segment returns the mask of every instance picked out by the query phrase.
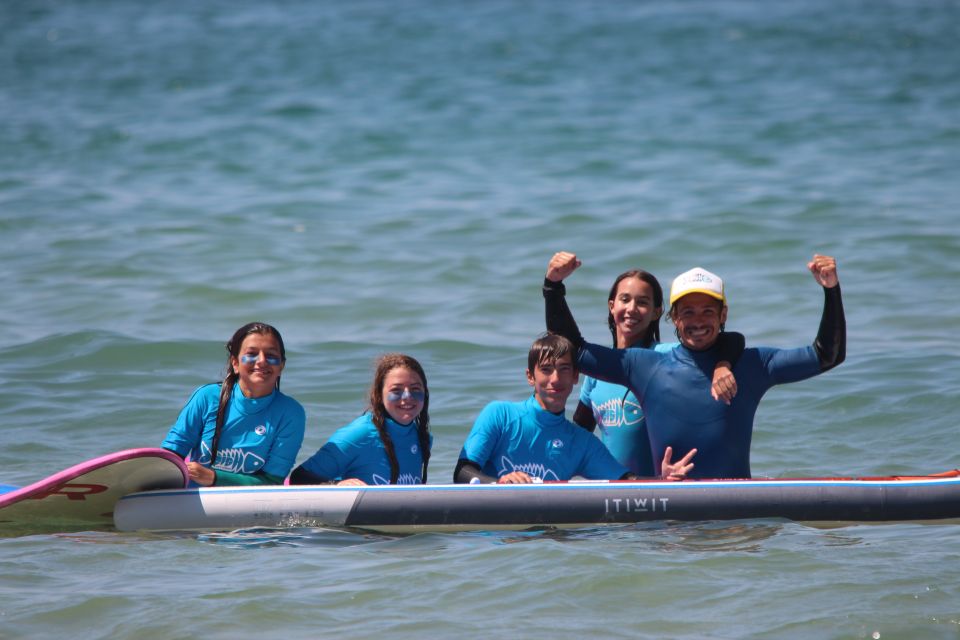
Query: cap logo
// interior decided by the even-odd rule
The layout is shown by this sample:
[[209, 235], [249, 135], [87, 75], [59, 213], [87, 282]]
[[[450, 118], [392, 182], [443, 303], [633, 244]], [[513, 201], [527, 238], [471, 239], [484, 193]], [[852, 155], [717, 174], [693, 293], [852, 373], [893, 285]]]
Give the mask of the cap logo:
[[691, 293], [703, 293], [725, 302], [725, 298], [722, 280], [718, 277], [702, 268], [696, 267], [676, 277], [672, 284], [670, 300], [671, 304], [684, 295]]

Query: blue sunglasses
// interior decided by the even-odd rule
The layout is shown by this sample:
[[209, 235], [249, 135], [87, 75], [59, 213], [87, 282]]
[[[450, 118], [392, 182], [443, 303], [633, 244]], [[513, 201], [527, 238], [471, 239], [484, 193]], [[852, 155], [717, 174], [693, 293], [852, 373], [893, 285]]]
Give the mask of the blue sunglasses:
[[[247, 364], [255, 364], [259, 359], [259, 355], [245, 354], [239, 357], [240, 363]], [[269, 365], [276, 366], [280, 365], [283, 360], [279, 357], [266, 355], [265, 357], [266, 361]]]
[[412, 399], [417, 402], [423, 402], [425, 398], [425, 392], [420, 390], [414, 390], [404, 389], [402, 393], [391, 391], [387, 393], [387, 399], [391, 402], [397, 402], [404, 399]]

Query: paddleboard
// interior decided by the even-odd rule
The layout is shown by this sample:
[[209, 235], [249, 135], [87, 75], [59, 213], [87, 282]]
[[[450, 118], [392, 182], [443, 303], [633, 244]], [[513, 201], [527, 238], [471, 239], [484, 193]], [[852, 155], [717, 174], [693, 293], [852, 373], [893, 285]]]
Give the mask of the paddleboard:
[[547, 527], [565, 528], [664, 520], [717, 520], [775, 518], [809, 522], [941, 521], [960, 518], [960, 470], [934, 476], [866, 478], [703, 480], [676, 482], [651, 481], [577, 482], [516, 485], [411, 485], [340, 487], [328, 485], [298, 486], [215, 487], [135, 493], [121, 497], [114, 510], [115, 526], [120, 531], [219, 531], [258, 527], [348, 527], [391, 533], [409, 533], [429, 531], [502, 530]]
[[2, 485], [9, 490], [0, 493], [0, 534], [23, 535], [27, 533], [60, 532], [113, 528], [113, 507], [121, 497], [127, 494], [149, 490], [182, 488], [187, 486], [188, 476], [184, 462], [173, 452], [157, 448], [140, 448], [116, 452], [92, 459], [59, 472], [28, 486], [20, 488]]

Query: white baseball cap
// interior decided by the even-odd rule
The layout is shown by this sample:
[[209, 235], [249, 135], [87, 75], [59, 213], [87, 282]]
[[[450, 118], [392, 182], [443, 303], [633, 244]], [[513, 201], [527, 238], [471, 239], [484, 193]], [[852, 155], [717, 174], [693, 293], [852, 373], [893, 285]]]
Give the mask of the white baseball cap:
[[679, 298], [692, 293], [702, 293], [726, 303], [723, 282], [720, 277], [700, 267], [696, 267], [677, 276], [672, 283], [669, 302], [672, 306]]

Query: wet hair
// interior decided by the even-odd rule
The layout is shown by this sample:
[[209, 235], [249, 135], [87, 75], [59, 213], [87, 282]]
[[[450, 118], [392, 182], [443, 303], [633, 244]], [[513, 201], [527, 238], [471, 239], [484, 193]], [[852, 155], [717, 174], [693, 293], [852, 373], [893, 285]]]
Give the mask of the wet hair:
[[[608, 303], [615, 299], [620, 282], [629, 278], [636, 278], [650, 285], [653, 292], [654, 307], [662, 310], [664, 297], [662, 288], [655, 276], [645, 270], [633, 269], [620, 274], [613, 283], [608, 294]], [[660, 332], [659, 325], [660, 315], [656, 319], [652, 320], [648, 326], [646, 332], [640, 341], [640, 346], [647, 348], [660, 341]], [[613, 339], [613, 347], [618, 348], [616, 326], [612, 311], [608, 311], [607, 323]]]
[[[286, 361], [284, 342], [278, 330], [272, 326], [261, 322], [251, 322], [239, 328], [225, 345], [228, 355], [225, 376], [222, 382], [214, 433], [211, 444], [210, 464], [212, 468], [216, 460], [219, 441], [226, 415], [230, 402], [234, 386], [239, 377], [233, 366], [233, 359], [239, 359], [241, 347], [246, 337], [252, 334], [271, 335], [276, 339], [279, 346], [282, 363]], [[276, 389], [280, 388], [280, 380], [279, 375], [276, 382]]]
[[384, 447], [391, 469], [391, 477], [390, 484], [396, 484], [399, 476], [399, 466], [394, 445], [385, 424], [388, 414], [383, 399], [383, 384], [389, 372], [397, 368], [407, 368], [419, 376], [424, 386], [424, 397], [423, 406], [416, 419], [419, 444], [422, 458], [421, 481], [426, 484], [428, 467], [430, 456], [429, 409], [429, 391], [424, 370], [418, 361], [410, 356], [398, 353], [390, 353], [380, 357], [377, 363], [373, 381], [371, 386], [369, 402], [373, 421]]
[[528, 353], [528, 370], [532, 373], [540, 365], [547, 363], [554, 363], [570, 353], [572, 362], [577, 351], [572, 342], [566, 338], [557, 334], [547, 332], [539, 336], [533, 343]]

